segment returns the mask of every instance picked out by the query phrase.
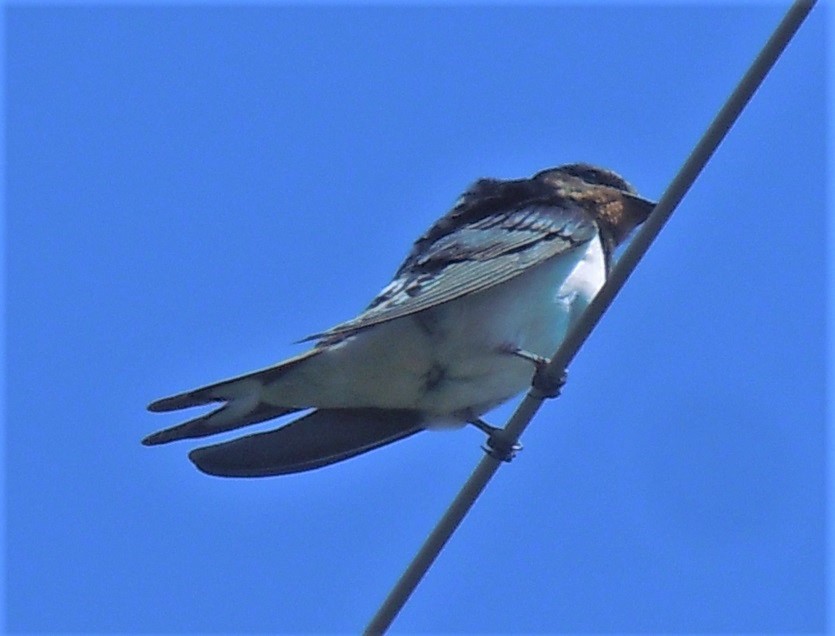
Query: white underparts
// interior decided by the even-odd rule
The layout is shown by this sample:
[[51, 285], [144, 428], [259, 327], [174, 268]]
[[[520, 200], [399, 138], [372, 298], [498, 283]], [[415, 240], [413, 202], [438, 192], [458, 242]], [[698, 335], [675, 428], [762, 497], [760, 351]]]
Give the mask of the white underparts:
[[548, 358], [554, 353], [569, 327], [605, 282], [605, 258], [600, 240], [596, 238], [581, 247], [548, 260], [504, 284], [472, 294], [419, 313], [374, 326], [303, 362], [264, 390], [263, 399], [279, 406], [344, 408], [363, 407], [418, 409], [429, 412], [446, 425], [461, 421], [462, 411], [479, 415], [529, 387], [534, 370], [532, 363], [505, 352], [510, 345]]

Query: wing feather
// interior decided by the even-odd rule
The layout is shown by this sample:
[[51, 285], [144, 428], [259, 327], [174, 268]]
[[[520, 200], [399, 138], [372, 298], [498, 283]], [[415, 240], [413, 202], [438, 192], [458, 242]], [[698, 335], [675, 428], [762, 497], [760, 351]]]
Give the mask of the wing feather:
[[510, 280], [544, 261], [572, 250], [592, 239], [597, 234], [597, 226], [583, 209], [567, 200], [557, 205], [530, 205], [507, 212], [493, 214], [473, 221], [437, 238], [429, 245], [422, 245], [407, 258], [394, 279], [372, 302], [367, 310], [355, 318], [306, 339], [323, 339], [323, 344], [378, 324], [417, 313], [470, 294], [480, 292]]
[[405, 438], [423, 430], [420, 414], [414, 411], [366, 408], [362, 409], [319, 409], [278, 429], [249, 435], [237, 439], [195, 449], [188, 456], [200, 470], [208, 474], [227, 477], [262, 477], [307, 471], [346, 459]]

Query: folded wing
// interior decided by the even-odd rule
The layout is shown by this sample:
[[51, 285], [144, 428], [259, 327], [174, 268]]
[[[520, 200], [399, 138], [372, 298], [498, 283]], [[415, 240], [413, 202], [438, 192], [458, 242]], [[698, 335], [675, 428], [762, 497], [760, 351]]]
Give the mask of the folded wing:
[[372, 302], [365, 312], [324, 332], [309, 336], [306, 340], [321, 338], [325, 340], [342, 337], [374, 325], [417, 313], [470, 294], [479, 292], [501, 284], [554, 257], [577, 248], [592, 239], [598, 231], [594, 221], [581, 207], [567, 201], [560, 205], [534, 205], [495, 213], [441, 235], [427, 244], [433, 233], [433, 229], [416, 243], [416, 248], [399, 269], [394, 279]]

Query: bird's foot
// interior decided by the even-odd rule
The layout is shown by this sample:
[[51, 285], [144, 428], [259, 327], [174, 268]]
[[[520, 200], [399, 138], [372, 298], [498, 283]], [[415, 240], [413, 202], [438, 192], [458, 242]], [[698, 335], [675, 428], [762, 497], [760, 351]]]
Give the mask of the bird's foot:
[[556, 376], [548, 373], [547, 366], [537, 367], [532, 380], [532, 386], [545, 398], [554, 398], [559, 397], [561, 391], [567, 380], [567, 372], [564, 370]]
[[493, 426], [479, 418], [473, 418], [468, 421], [489, 436], [485, 444], [481, 447], [486, 453], [501, 461], [510, 462], [522, 448], [521, 443], [512, 440], [505, 429]]
[[519, 357], [532, 363], [536, 369], [532, 381], [532, 385], [544, 398], [555, 398], [559, 396], [563, 387], [567, 380], [567, 372], [564, 370], [556, 377], [548, 373], [549, 359], [512, 345], [505, 345], [501, 350], [505, 353]]

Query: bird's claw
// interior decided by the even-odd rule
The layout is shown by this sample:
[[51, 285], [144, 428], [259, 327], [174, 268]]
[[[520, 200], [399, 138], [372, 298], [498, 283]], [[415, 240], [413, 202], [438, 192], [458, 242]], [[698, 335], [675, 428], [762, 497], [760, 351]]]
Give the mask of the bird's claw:
[[489, 455], [500, 461], [509, 462], [513, 460], [518, 452], [523, 448], [521, 443], [512, 441], [509, 435], [507, 435], [505, 429], [496, 429], [496, 431], [488, 436], [486, 443], [481, 448]]
[[547, 373], [547, 364], [537, 368], [532, 379], [532, 386], [545, 398], [557, 398], [561, 393], [561, 391], [567, 380], [567, 373], [564, 369], [559, 375], [555, 376]]
[[556, 378], [547, 372], [550, 360], [544, 357], [512, 345], [508, 345], [502, 348], [503, 352], [519, 357], [532, 363], [535, 367], [535, 372], [532, 381], [532, 386], [545, 398], [555, 398], [559, 396], [564, 385], [567, 379], [567, 374], [564, 369]]
[[491, 425], [479, 418], [471, 418], [469, 422], [487, 434], [487, 442], [481, 447], [485, 452], [491, 456], [501, 461], [510, 462], [522, 448], [521, 442], [514, 441], [504, 428], [495, 427]]

